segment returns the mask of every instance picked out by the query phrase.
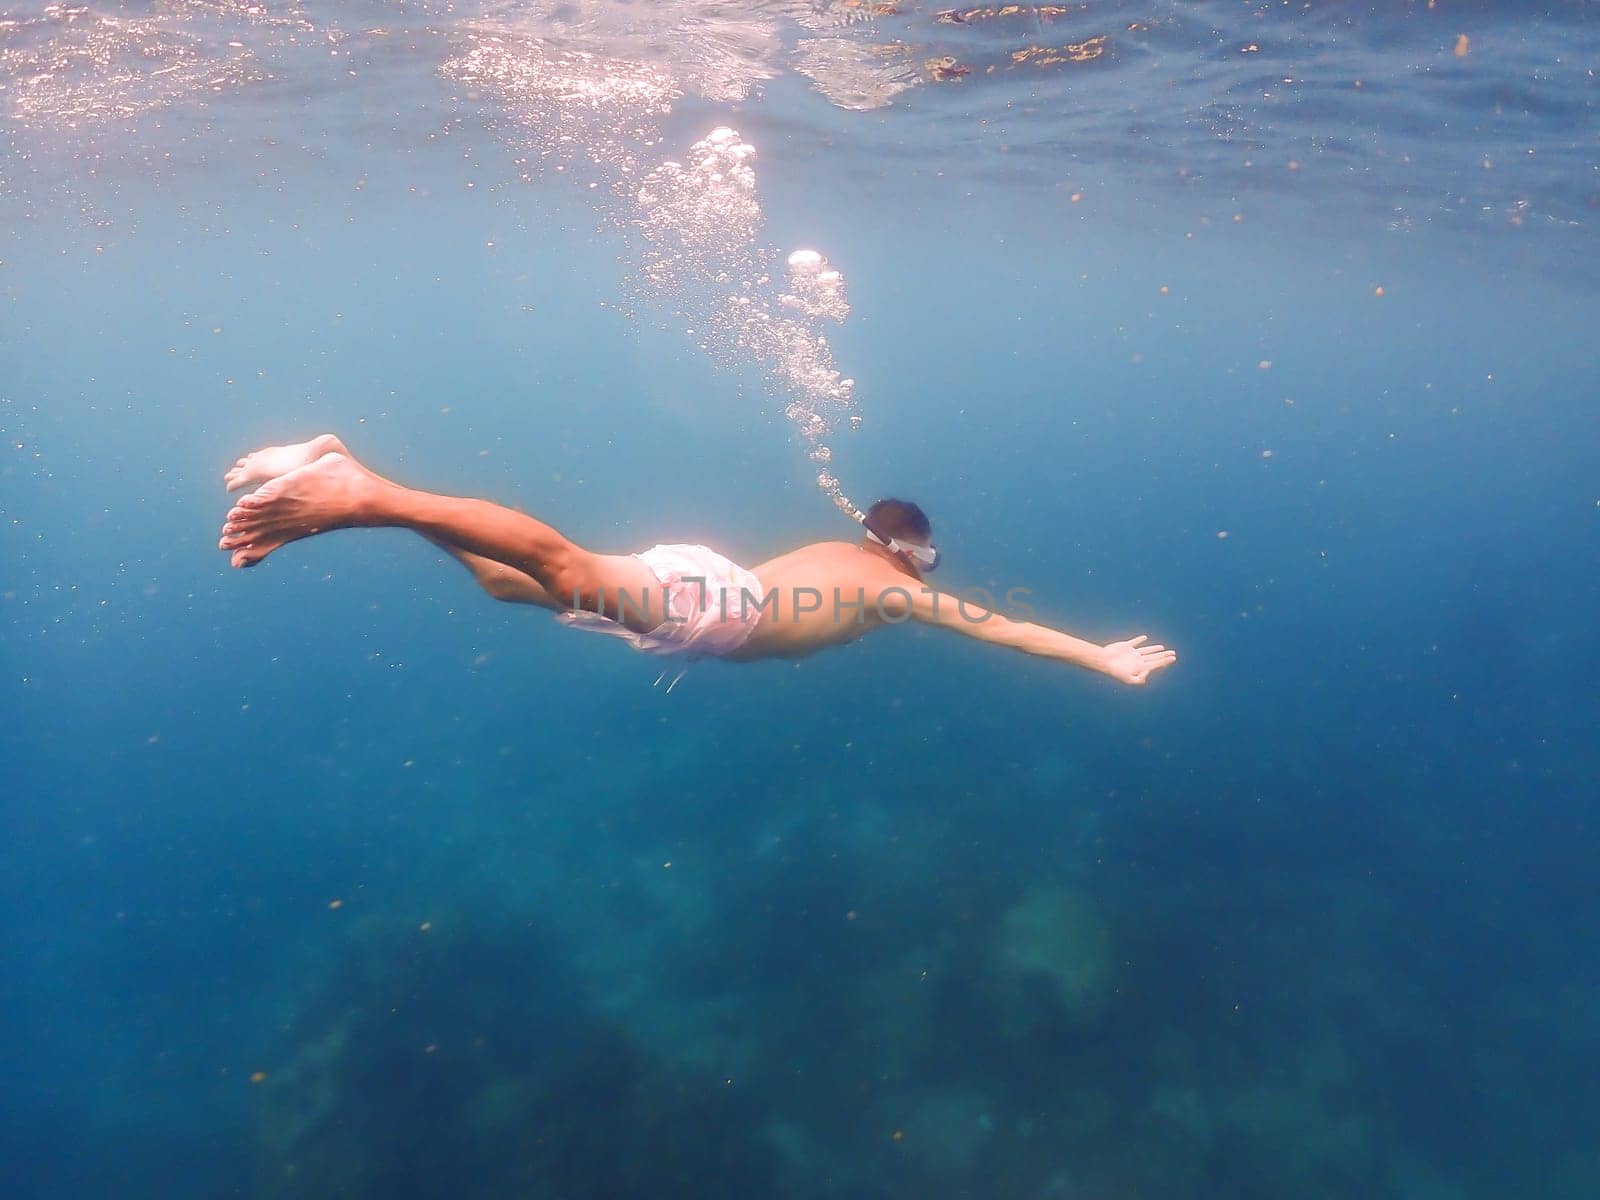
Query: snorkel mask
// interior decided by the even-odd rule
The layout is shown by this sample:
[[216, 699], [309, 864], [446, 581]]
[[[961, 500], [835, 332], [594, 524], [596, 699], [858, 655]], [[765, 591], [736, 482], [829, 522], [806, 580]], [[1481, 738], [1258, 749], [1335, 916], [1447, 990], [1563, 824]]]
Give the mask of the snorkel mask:
[[923, 545], [881, 535], [868, 524], [866, 514], [858, 509], [853, 509], [851, 515], [862, 524], [868, 538], [894, 553], [906, 555], [915, 563], [919, 571], [925, 573], [935, 571], [941, 560], [941, 554], [937, 547], [931, 544]]

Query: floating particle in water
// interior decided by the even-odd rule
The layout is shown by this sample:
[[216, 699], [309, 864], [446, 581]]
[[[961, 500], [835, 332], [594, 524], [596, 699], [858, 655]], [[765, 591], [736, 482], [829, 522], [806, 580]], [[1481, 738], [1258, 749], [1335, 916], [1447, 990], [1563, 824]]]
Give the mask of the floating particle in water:
[[839, 19], [846, 23], [861, 20], [869, 20], [876, 17], [899, 15], [902, 10], [897, 0], [837, 0], [836, 7], [840, 10]]
[[1374, 288], [1374, 296], [1380, 298], [1385, 295], [1385, 288], [1381, 285]]
[[1032, 21], [1043, 21], [1066, 15], [1073, 10], [1066, 5], [1028, 5], [1008, 4], [1001, 6], [977, 7], [965, 10], [950, 10], [937, 13], [934, 20], [940, 24], [971, 24], [980, 22], [1022, 18]]
[[330, 910], [337, 910], [343, 907], [344, 901], [338, 897], [334, 899], [330, 900], [327, 906]]
[[1259, 370], [1264, 371], [1271, 369], [1273, 364], [1271, 359], [1261, 359], [1257, 365]]
[[249, 1080], [250, 1083], [258, 1085], [264, 1082], [267, 1077], [265, 1072], [260, 1070], [250, 1073]]
[[1215, 536], [1219, 540], [1226, 540], [1230, 536], [1229, 531], [1224, 529], [1225, 530], [1218, 530]]
[[1068, 44], [1058, 48], [1031, 46], [1011, 53], [1012, 66], [1052, 67], [1057, 65], [1086, 63], [1098, 59], [1106, 53], [1109, 42], [1107, 35], [1099, 35], [1078, 43]]
[[1471, 51], [1471, 47], [1470, 38], [1464, 32], [1458, 35], [1453, 50], [1454, 57], [1463, 58], [1469, 55]]

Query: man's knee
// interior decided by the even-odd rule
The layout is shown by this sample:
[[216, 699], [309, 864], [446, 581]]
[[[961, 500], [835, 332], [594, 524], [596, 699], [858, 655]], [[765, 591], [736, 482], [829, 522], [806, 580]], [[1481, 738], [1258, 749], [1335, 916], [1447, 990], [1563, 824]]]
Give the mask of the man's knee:
[[523, 599], [529, 586], [525, 578], [513, 573], [510, 569], [502, 566], [496, 566], [478, 573], [478, 581], [485, 592], [492, 598], [499, 601], [517, 601]]
[[595, 555], [575, 547], [569, 547], [553, 555], [546, 564], [547, 576], [545, 584], [553, 597], [564, 605], [594, 610], [603, 587], [603, 579]]

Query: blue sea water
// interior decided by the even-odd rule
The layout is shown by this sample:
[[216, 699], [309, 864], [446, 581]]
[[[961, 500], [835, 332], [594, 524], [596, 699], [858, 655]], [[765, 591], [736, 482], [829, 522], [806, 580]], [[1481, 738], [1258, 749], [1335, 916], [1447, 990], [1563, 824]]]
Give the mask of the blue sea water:
[[[1600, 25], [1590, 4], [1101, 2], [1007, 13], [897, 4], [263, 4], [171, 0], [0, 13], [0, 912], [0, 1190], [9, 1197], [1591, 1197], [1600, 1194], [1600, 890], [1596, 890], [1600, 441], [1596, 411]], [[440, 552], [406, 531], [347, 531], [294, 544], [245, 572], [216, 550], [225, 469], [244, 450], [333, 430], [372, 466], [415, 486], [514, 504], [604, 551], [703, 540], [746, 562], [852, 530], [819, 487], [779, 348], [706, 325], [731, 280], [691, 269], [731, 245], [755, 267], [815, 247], [845, 276], [850, 316], [812, 329], [855, 393], [826, 419], [831, 473], [854, 500], [910, 495], [931, 513], [948, 588], [1027, 589], [1039, 618], [1099, 641], [1148, 632], [1182, 657], [1140, 690], [926, 629], [892, 630], [797, 663], [699, 664], [666, 696], [654, 661], [484, 595]], [[712, 204], [662, 252], [635, 183], [722, 125], [755, 148], [756, 232]]]

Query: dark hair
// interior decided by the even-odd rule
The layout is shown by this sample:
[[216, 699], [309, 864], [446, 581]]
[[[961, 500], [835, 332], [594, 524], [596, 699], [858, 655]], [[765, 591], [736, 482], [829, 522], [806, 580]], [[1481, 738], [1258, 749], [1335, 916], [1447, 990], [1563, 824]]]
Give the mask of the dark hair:
[[892, 498], [885, 498], [877, 501], [867, 510], [865, 525], [869, 530], [884, 538], [904, 539], [921, 544], [931, 542], [931, 524], [922, 509], [913, 502]]

